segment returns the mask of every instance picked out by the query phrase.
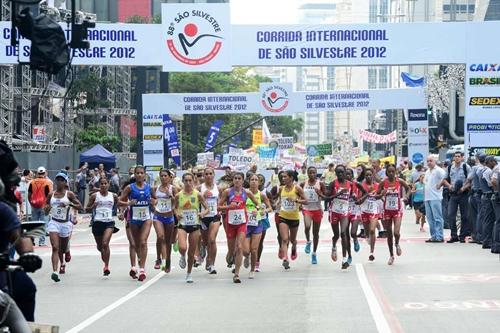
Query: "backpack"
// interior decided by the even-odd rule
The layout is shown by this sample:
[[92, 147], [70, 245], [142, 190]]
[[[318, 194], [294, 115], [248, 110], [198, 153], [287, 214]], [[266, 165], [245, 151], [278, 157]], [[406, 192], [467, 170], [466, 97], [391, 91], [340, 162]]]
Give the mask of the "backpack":
[[31, 184], [31, 194], [32, 192], [30, 203], [33, 208], [41, 208], [45, 207], [46, 201], [45, 187], [48, 186], [47, 182], [45, 181], [38, 181], [34, 180]]

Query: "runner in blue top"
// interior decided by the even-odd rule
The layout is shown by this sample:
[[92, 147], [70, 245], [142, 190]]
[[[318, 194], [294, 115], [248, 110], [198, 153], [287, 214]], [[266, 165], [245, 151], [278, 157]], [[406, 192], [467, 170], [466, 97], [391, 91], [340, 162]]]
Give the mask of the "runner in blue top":
[[149, 184], [145, 183], [145, 170], [143, 166], [136, 166], [134, 170], [135, 182], [125, 187], [120, 198], [120, 205], [125, 206], [129, 206], [131, 211], [130, 215], [131, 217], [130, 222], [131, 230], [139, 259], [139, 275], [138, 280], [142, 281], [146, 279], [145, 269], [145, 265], [147, 257], [147, 239], [148, 239], [152, 223], [151, 212], [150, 206], [155, 204], [156, 198]]
[[424, 227], [425, 221], [425, 216], [424, 193], [424, 184], [423, 179], [424, 181], [425, 174], [421, 174], [419, 177], [417, 182], [413, 185], [412, 190], [413, 197], [412, 197], [416, 220], [416, 224], [420, 224], [420, 231], [423, 232], [425, 231]]

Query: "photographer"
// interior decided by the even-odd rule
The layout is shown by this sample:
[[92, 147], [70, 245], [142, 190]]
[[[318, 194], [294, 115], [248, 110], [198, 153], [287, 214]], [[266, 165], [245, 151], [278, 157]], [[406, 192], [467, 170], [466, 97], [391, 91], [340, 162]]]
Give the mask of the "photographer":
[[[31, 239], [22, 235], [21, 225], [15, 211], [16, 199], [14, 191], [20, 180], [16, 171], [17, 163], [12, 152], [4, 141], [0, 141], [0, 253], [2, 256], [0, 260], [0, 289], [11, 296], [15, 301], [27, 321], [34, 321], [36, 287], [32, 281], [25, 272], [33, 272], [41, 267], [41, 259], [33, 253], [33, 245]], [[17, 270], [10, 273], [6, 272], [7, 265], [10, 265], [15, 252], [19, 254], [17, 264], [22, 267], [24, 271]], [[13, 307], [8, 305], [7, 298], [2, 296], [2, 310], [11, 310]]]

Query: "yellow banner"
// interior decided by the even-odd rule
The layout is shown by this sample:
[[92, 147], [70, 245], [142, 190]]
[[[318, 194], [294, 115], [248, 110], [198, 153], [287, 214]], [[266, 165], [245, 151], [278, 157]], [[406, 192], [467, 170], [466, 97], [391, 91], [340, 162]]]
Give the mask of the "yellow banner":
[[252, 145], [255, 146], [262, 145], [263, 143], [263, 133], [262, 129], [255, 129], [253, 130], [252, 141]]

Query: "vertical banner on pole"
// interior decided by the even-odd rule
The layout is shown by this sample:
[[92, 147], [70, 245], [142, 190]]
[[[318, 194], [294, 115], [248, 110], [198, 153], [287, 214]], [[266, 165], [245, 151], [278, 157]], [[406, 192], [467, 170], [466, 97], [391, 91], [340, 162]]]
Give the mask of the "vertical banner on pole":
[[218, 135], [220, 131], [220, 129], [223, 124], [223, 120], [216, 120], [212, 126], [211, 127], [207, 135], [205, 142], [205, 151], [212, 149], [215, 146]]
[[177, 165], [177, 166], [181, 166], [181, 163], [179, 147], [175, 124], [173, 123], [168, 114], [164, 114], [163, 117], [164, 144], [168, 149], [172, 158]]
[[429, 138], [428, 117], [428, 113], [427, 109], [410, 109], [408, 112], [408, 158], [415, 164], [421, 164], [429, 153]]

